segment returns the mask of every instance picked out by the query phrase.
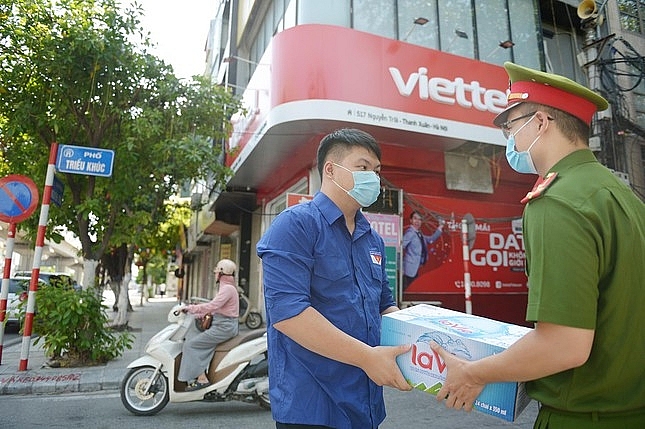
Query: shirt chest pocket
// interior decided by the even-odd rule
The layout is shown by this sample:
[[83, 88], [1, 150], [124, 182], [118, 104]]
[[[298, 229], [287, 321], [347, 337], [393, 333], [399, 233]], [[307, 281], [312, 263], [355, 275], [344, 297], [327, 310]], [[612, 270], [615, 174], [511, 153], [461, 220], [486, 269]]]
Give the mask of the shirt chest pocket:
[[373, 280], [379, 284], [382, 282], [383, 278], [383, 272], [380, 265], [375, 264], [371, 264], [371, 276]]
[[344, 258], [340, 256], [330, 256], [322, 258], [317, 258], [314, 264], [313, 271], [314, 277], [322, 281], [328, 280], [329, 281], [336, 281], [349, 276], [350, 272], [348, 261]]

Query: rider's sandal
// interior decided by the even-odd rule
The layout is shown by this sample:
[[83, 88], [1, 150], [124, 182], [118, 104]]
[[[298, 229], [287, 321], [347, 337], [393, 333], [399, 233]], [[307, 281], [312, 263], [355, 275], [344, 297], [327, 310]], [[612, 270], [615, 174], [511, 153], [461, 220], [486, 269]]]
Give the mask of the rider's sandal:
[[213, 383], [207, 382], [204, 383], [197, 381], [186, 387], [185, 391], [189, 392], [199, 390], [207, 387], [211, 385]]

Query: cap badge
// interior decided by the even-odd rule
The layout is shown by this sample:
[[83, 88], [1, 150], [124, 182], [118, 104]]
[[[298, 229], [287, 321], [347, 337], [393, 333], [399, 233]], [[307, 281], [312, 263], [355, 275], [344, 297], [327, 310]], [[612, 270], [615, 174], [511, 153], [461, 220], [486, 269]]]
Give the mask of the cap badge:
[[517, 93], [509, 93], [508, 98], [507, 96], [508, 101], [515, 100], [525, 100], [529, 98], [529, 94], [525, 92], [520, 93], [516, 92]]

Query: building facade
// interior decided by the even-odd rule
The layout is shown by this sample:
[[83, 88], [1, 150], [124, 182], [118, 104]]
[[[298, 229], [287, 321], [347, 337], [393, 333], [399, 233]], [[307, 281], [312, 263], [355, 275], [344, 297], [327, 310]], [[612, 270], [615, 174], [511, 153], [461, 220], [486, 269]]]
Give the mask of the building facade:
[[[564, 75], [602, 92], [612, 106], [594, 119], [590, 142], [599, 159], [644, 197], [645, 88], [642, 59], [645, 10], [641, 2], [612, 0], [601, 3], [560, 0], [327, 0], [221, 0], [206, 47], [210, 76], [243, 98], [246, 111], [233, 119], [234, 130], [225, 144], [227, 165], [235, 172], [224, 193], [200, 198], [189, 232], [185, 264], [185, 295], [194, 295], [212, 280], [210, 270], [221, 256], [238, 261], [240, 284], [262, 311], [261, 265], [254, 246], [277, 214], [287, 206], [309, 198], [321, 187], [316, 164], [316, 148], [322, 136], [339, 127], [360, 128], [373, 134], [383, 149], [383, 190], [378, 202], [366, 210], [374, 228], [385, 237], [391, 286], [400, 304], [425, 301], [464, 311], [469, 294], [473, 313], [523, 324], [527, 293], [521, 225], [522, 199], [537, 178], [512, 172], [505, 161], [505, 139], [491, 121], [505, 106], [508, 78], [502, 66], [507, 61]], [[417, 279], [404, 291], [400, 284], [402, 260], [401, 239], [413, 210], [423, 214], [423, 232], [430, 236], [438, 224], [445, 222], [444, 233], [429, 247], [428, 262], [420, 267]]]

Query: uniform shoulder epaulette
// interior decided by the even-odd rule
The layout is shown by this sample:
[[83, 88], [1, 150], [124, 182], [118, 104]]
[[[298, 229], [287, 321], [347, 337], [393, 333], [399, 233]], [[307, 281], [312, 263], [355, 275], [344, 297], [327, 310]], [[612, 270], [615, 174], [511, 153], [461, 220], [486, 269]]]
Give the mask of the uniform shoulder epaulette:
[[548, 174], [543, 178], [541, 176], [536, 182], [534, 186], [530, 192], [521, 200], [521, 203], [525, 204], [532, 200], [541, 196], [544, 192], [553, 182], [557, 176], [557, 172], [552, 172]]

